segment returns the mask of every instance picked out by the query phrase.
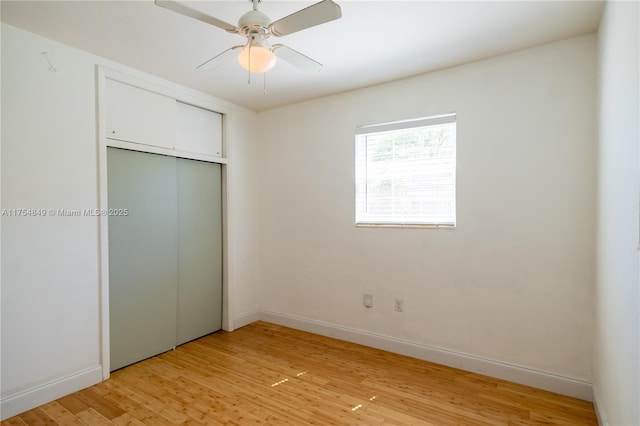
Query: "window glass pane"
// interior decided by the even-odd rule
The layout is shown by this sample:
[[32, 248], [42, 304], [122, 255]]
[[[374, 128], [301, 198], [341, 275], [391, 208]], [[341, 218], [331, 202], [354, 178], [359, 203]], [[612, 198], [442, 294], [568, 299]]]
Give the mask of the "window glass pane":
[[[438, 124], [425, 125], [426, 119], [420, 119], [418, 127], [412, 127], [412, 122], [402, 122], [404, 128], [367, 133], [359, 129], [356, 139], [356, 224], [422, 225], [455, 225], [456, 141], [455, 115], [449, 122], [442, 123], [442, 119], [438, 119]], [[373, 126], [378, 129], [400, 127], [397, 125]]]

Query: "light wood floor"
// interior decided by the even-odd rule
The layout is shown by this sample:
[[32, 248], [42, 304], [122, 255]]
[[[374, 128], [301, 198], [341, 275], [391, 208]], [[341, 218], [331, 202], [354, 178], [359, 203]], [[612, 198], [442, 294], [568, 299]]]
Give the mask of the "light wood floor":
[[186, 344], [176, 349], [115, 372], [107, 381], [4, 421], [1, 425], [254, 425], [258, 424], [291, 425], [597, 425], [597, 420], [591, 403], [394, 354], [261, 322], [257, 322], [232, 333], [219, 332]]

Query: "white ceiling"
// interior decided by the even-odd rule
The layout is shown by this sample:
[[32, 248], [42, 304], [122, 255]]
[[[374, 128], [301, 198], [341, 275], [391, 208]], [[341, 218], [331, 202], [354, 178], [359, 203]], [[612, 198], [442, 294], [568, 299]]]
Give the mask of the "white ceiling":
[[[321, 73], [307, 74], [281, 60], [266, 76], [268, 94], [263, 94], [263, 75], [254, 74], [249, 85], [247, 72], [233, 59], [213, 71], [197, 71], [196, 66], [233, 45], [242, 44], [243, 38], [154, 5], [153, 0], [121, 1], [1, 1], [0, 8], [2, 21], [146, 72], [199, 90], [257, 111], [415, 75], [562, 39], [596, 31], [603, 8], [602, 1], [388, 1], [336, 0], [343, 10], [341, 19], [280, 38], [278, 41], [325, 64]], [[227, 1], [185, 1], [189, 6], [233, 24], [252, 6], [249, 0]], [[259, 8], [274, 21], [316, 2], [263, 0]]]

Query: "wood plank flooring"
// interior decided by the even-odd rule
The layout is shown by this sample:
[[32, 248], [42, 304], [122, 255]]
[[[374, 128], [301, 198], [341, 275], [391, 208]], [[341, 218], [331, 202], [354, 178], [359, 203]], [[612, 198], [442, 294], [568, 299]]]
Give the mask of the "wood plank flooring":
[[181, 346], [176, 349], [114, 372], [109, 380], [4, 421], [4, 425], [341, 425], [598, 425], [591, 403], [370, 348], [258, 321], [232, 333], [218, 332]]

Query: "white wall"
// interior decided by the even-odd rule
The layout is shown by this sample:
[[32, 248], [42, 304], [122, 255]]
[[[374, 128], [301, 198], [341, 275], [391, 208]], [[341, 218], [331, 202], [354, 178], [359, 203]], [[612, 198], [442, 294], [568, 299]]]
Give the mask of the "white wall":
[[598, 216], [598, 248], [594, 366], [594, 382], [595, 400], [602, 423], [613, 425], [640, 425], [640, 297], [639, 226], [640, 213], [638, 204], [640, 192], [639, 154], [640, 114], [639, 102], [640, 88], [639, 24], [640, 20], [638, 2], [614, 2], [607, 2], [598, 37], [599, 59], [599, 87]]
[[[70, 377], [86, 370], [93, 380], [100, 363], [97, 218], [79, 218], [51, 217], [4, 217], [2, 221], [2, 399], [64, 377]], [[46, 40], [31, 37], [2, 25], [2, 209], [25, 208], [40, 209], [59, 208], [76, 209], [97, 207], [96, 148], [94, 77], [93, 64], [74, 51], [64, 49]], [[42, 51], [54, 51], [59, 73], [49, 72], [47, 63], [41, 55]]]
[[[232, 105], [229, 133], [229, 279], [233, 282], [231, 306], [235, 328], [268, 313], [390, 337], [589, 382], [594, 270], [596, 44], [594, 36], [586, 36], [418, 77], [257, 114]], [[2, 218], [2, 402], [34, 402], [33, 394], [57, 397], [65, 382], [80, 385], [100, 380], [100, 344], [98, 222], [90, 218]], [[127, 70], [102, 59], [2, 24], [2, 208], [96, 208], [97, 202], [95, 63]], [[354, 229], [353, 134], [355, 126], [451, 111], [458, 112], [458, 229], [453, 230]], [[41, 52], [50, 51], [60, 72], [51, 74]], [[366, 310], [361, 304], [362, 291], [374, 292], [374, 307]], [[393, 312], [393, 296], [405, 298], [405, 313]]]
[[259, 307], [258, 285], [256, 265], [257, 249], [255, 241], [257, 207], [256, 203], [257, 191], [255, 185], [257, 132], [256, 127], [256, 112], [233, 105], [229, 124], [229, 132], [227, 178], [227, 186], [230, 192], [228, 196], [229, 203], [227, 213], [229, 222], [227, 244], [229, 260], [231, 264], [228, 273], [228, 279], [231, 284], [231, 308], [233, 323], [229, 329], [236, 329], [256, 320]]
[[[101, 358], [98, 218], [89, 217], [2, 217], [1, 384], [2, 418], [101, 380]], [[1, 24], [2, 53], [2, 192], [1, 209], [95, 209], [98, 204], [97, 159], [96, 64], [108, 66], [122, 72], [132, 71], [119, 65], [15, 28]], [[238, 315], [256, 310], [258, 305], [257, 289], [252, 266], [254, 262], [252, 228], [253, 202], [251, 148], [255, 135], [255, 113], [228, 103], [219, 102], [231, 110], [229, 126], [228, 207], [229, 278], [231, 287], [231, 312]], [[42, 51], [50, 52], [58, 72], [50, 72]]]
[[[265, 317], [291, 323], [322, 324], [333, 327], [447, 350], [590, 383], [595, 247], [596, 38], [592, 35], [562, 41], [512, 54], [391, 83], [259, 113], [260, 144], [259, 148], [259, 285]], [[354, 227], [354, 131], [357, 126], [451, 112], [458, 113], [457, 230], [414, 229], [371, 229]], [[373, 292], [375, 305], [369, 309], [362, 307], [362, 293]], [[393, 312], [393, 297], [404, 297], [404, 313]]]

